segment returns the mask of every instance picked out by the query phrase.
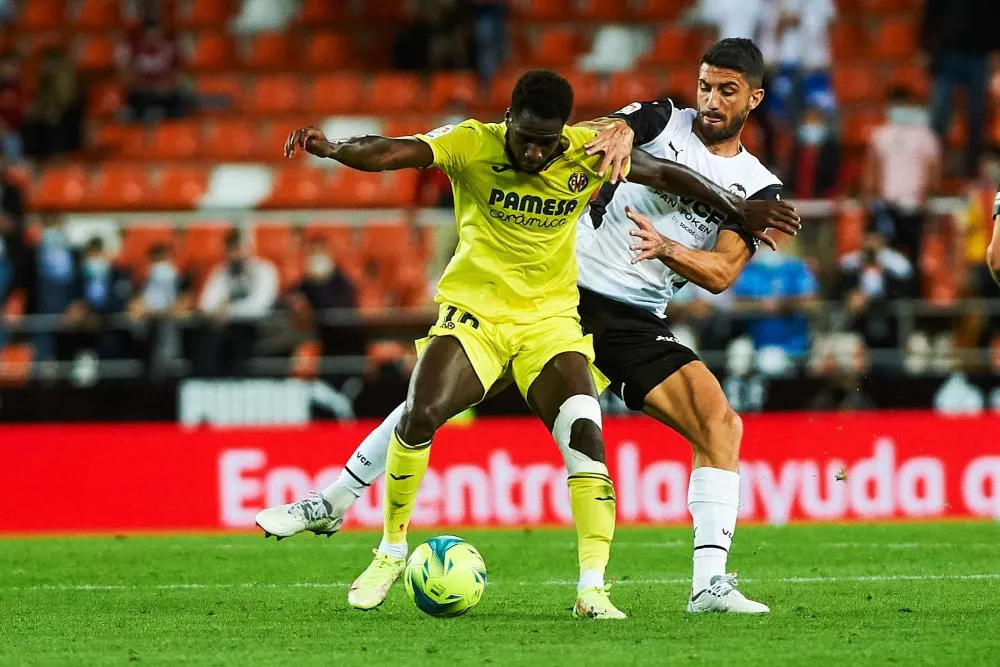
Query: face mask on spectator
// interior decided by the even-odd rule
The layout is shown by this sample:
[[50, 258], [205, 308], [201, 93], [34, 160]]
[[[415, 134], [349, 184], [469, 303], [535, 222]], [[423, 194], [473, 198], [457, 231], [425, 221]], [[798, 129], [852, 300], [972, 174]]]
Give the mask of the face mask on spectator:
[[106, 259], [99, 257], [87, 259], [85, 265], [88, 275], [92, 278], [100, 279], [106, 276], [110, 268], [108, 261]]
[[61, 248], [65, 246], [65, 238], [63, 233], [61, 230], [53, 228], [48, 228], [43, 231], [42, 238], [42, 242], [44, 246], [54, 248]]
[[176, 278], [176, 270], [168, 260], [162, 260], [157, 262], [151, 267], [150, 276], [150, 281], [157, 283], [166, 283], [173, 282]]
[[231, 260], [229, 267], [230, 273], [235, 275], [243, 272], [245, 265], [245, 261], [241, 259]]
[[317, 278], [325, 278], [332, 274], [334, 267], [332, 260], [328, 256], [321, 254], [309, 256], [308, 269], [310, 275]]
[[803, 143], [811, 146], [822, 144], [826, 139], [828, 135], [828, 129], [825, 125], [818, 123], [808, 123], [798, 127], [798, 138]]
[[919, 106], [905, 105], [897, 105], [890, 108], [889, 115], [890, 122], [895, 125], [902, 125], [915, 126], [928, 124], [928, 114], [926, 110]]

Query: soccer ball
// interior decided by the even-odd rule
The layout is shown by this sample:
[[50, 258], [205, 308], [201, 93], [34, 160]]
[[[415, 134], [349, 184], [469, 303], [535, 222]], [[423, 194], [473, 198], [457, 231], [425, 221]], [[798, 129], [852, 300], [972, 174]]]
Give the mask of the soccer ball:
[[418, 546], [409, 557], [403, 576], [407, 593], [418, 609], [431, 616], [443, 618], [458, 616], [467, 612], [481, 600], [487, 580], [486, 566], [481, 556], [473, 546], [461, 538], [453, 536], [437, 536]]

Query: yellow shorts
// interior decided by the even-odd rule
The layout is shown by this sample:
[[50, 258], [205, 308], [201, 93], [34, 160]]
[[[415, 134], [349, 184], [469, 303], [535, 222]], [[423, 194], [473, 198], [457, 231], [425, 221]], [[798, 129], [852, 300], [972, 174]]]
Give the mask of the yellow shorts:
[[486, 392], [502, 377], [511, 374], [523, 397], [527, 397], [528, 390], [548, 362], [557, 355], [566, 352], [578, 352], [587, 358], [599, 395], [608, 385], [608, 381], [593, 365], [595, 355], [591, 336], [583, 333], [578, 318], [573, 315], [550, 317], [529, 324], [495, 323], [454, 306], [446, 303], [441, 305], [438, 321], [430, 329], [427, 337], [416, 341], [418, 356], [431, 339], [437, 336], [453, 336], [461, 344]]

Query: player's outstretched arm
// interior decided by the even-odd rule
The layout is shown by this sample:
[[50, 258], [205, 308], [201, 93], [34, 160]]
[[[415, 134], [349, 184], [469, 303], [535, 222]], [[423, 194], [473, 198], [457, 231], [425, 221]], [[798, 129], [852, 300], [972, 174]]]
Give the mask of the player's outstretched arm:
[[633, 149], [631, 156], [631, 169], [628, 180], [665, 192], [700, 201], [733, 218], [758, 239], [773, 248], [773, 240], [763, 233], [765, 229], [771, 228], [786, 234], [795, 235], [801, 227], [800, 219], [792, 205], [783, 201], [748, 201], [728, 191], [697, 172], [683, 165], [654, 157], [642, 149]]
[[630, 232], [635, 241], [630, 247], [637, 255], [632, 259], [633, 264], [643, 261], [657, 259], [680, 276], [715, 294], [719, 294], [730, 287], [752, 256], [747, 242], [736, 232], [726, 229], [720, 231], [715, 247], [711, 250], [691, 249], [658, 233], [649, 218], [626, 207], [626, 214], [638, 227]]
[[391, 138], [375, 135], [371, 135], [331, 141], [326, 138], [322, 131], [314, 127], [307, 127], [293, 131], [289, 136], [284, 147], [284, 154], [287, 159], [293, 157], [299, 149], [318, 157], [334, 159], [349, 167], [362, 171], [373, 172], [411, 168], [424, 168], [431, 165], [434, 158], [432, 149], [426, 142], [413, 138]]
[[993, 214], [994, 226], [992, 238], [987, 250], [987, 265], [995, 282], [1000, 286], [1000, 191], [998, 191], [995, 197], [993, 209]]

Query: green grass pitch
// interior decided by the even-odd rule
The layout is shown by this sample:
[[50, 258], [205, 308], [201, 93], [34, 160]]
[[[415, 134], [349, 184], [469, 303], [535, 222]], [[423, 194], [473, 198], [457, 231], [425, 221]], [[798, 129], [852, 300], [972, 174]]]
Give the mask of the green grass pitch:
[[[349, 532], [328, 539], [302, 535], [280, 543], [251, 535], [0, 539], [0, 664], [120, 665], [129, 663], [238, 665], [301, 664], [366, 666], [386, 664], [584, 666], [692, 664], [759, 665], [960, 664], [964, 667], [1000, 663], [1000, 523], [950, 523], [906, 525], [744, 527], [738, 531], [731, 562], [748, 594], [771, 605], [768, 617], [694, 616], [684, 613], [690, 565], [689, 529], [621, 529], [617, 535], [609, 574], [617, 578], [611, 597], [632, 617], [628, 621], [599, 623], [571, 618], [576, 568], [574, 535], [570, 530], [461, 531], [484, 555], [491, 580], [481, 604], [466, 616], [446, 621], [425, 617], [412, 606], [399, 583], [381, 609], [363, 613], [347, 607], [345, 586], [366, 566], [377, 535]], [[415, 533], [411, 545], [431, 535]]]

